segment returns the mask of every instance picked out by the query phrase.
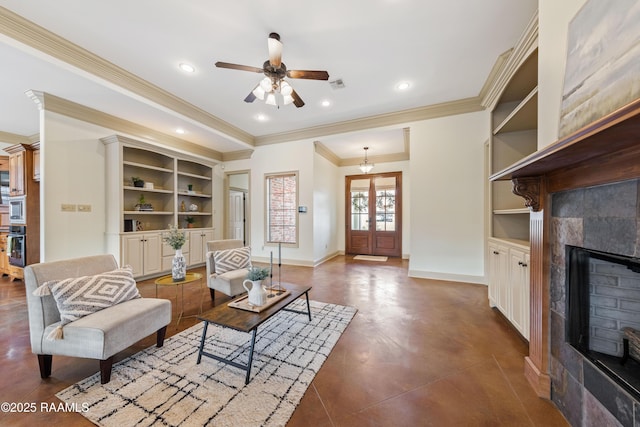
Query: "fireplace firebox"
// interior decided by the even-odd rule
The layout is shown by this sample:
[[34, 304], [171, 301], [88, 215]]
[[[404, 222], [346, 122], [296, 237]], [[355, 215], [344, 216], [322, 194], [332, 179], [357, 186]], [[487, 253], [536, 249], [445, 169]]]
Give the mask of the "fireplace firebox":
[[614, 381], [638, 399], [640, 398], [640, 361], [635, 351], [629, 352], [635, 349], [635, 336], [640, 333], [640, 259], [632, 257], [566, 245], [566, 324], [565, 329], [566, 341]]

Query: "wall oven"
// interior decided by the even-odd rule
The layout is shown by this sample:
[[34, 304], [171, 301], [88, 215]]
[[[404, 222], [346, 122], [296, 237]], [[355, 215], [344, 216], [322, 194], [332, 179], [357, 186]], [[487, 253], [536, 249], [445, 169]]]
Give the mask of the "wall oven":
[[26, 196], [14, 196], [9, 198], [9, 221], [11, 225], [15, 224], [22, 225], [26, 224]]
[[26, 263], [26, 226], [18, 226], [12, 225], [10, 228], [9, 234], [7, 238], [7, 249], [9, 261], [10, 264], [15, 266], [24, 267]]

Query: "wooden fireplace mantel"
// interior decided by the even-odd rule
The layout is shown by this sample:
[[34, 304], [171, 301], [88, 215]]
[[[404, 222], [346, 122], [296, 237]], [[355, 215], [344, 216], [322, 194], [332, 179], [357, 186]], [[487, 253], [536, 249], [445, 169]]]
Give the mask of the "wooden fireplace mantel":
[[529, 356], [525, 358], [525, 376], [539, 396], [549, 398], [551, 392], [550, 369], [550, 291], [550, 249], [549, 245], [550, 223], [549, 195], [556, 192], [640, 178], [640, 98], [629, 104], [534, 153], [490, 177], [490, 181], [511, 180], [513, 184], [513, 192], [525, 198], [525, 204], [531, 209], [530, 220], [530, 333]]

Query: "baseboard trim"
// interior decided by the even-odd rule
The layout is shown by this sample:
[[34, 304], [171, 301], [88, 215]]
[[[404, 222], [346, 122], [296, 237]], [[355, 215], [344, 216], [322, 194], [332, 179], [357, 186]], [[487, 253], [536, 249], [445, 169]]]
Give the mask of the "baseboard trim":
[[457, 274], [443, 273], [426, 271], [414, 270], [409, 269], [408, 274], [409, 277], [439, 280], [459, 282], [472, 283], [477, 284], [486, 285], [486, 281], [484, 276], [463, 275]]

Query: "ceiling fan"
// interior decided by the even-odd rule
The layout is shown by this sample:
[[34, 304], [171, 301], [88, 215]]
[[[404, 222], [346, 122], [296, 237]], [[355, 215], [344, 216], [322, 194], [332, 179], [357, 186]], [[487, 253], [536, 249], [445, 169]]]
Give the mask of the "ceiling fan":
[[275, 33], [270, 33], [268, 39], [268, 45], [269, 59], [263, 63], [262, 68], [241, 65], [217, 61], [215, 67], [240, 70], [259, 73], [263, 73], [265, 76], [243, 101], [250, 103], [257, 99], [264, 100], [266, 104], [271, 105], [278, 106], [278, 97], [282, 96], [282, 103], [285, 105], [292, 103], [299, 108], [305, 105], [304, 101], [300, 97], [291, 86], [284, 78], [319, 80], [328, 80], [329, 76], [328, 71], [298, 70], [288, 70], [282, 60], [282, 44], [279, 34]]

